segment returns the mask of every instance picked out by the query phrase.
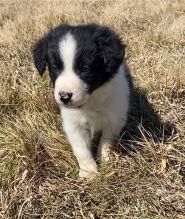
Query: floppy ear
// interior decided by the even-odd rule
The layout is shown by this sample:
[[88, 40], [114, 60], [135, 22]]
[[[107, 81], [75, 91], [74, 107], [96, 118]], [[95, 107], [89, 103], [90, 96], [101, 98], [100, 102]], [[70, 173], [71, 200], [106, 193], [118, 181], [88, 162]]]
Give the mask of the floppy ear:
[[35, 45], [34, 49], [33, 50], [33, 56], [35, 67], [36, 67], [38, 71], [41, 76], [43, 75], [46, 69], [47, 59], [48, 42], [48, 36], [45, 36], [39, 40]]
[[94, 38], [95, 36], [95, 41], [98, 47], [99, 53], [99, 57], [103, 60], [105, 68], [108, 71], [106, 72], [111, 72], [116, 71], [123, 61], [123, 60], [125, 53], [125, 47], [126, 47], [121, 41], [119, 37], [112, 31], [105, 27], [104, 29], [100, 29], [95, 33]]

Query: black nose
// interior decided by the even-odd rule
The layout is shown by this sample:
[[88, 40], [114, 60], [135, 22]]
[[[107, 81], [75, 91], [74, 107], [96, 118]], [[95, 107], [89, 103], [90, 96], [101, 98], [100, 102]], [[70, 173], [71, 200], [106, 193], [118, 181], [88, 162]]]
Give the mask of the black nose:
[[67, 104], [71, 99], [73, 94], [69, 92], [70, 93], [66, 92], [60, 91], [62, 92], [59, 92], [60, 99], [63, 103]]

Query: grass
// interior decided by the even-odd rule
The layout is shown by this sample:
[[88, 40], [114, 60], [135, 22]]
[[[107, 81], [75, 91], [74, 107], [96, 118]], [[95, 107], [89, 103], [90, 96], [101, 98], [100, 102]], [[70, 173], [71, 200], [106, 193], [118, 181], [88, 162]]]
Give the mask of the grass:
[[[62, 0], [48, 1], [36, 0], [0, 0], [0, 63], [1, 67], [0, 84], [0, 218], [85, 218], [95, 219], [106, 218], [134, 218], [148, 219], [167, 218], [185, 218], [185, 84], [185, 2], [181, 0], [115, 0], [103, 1], [96, 0], [82, 1]], [[122, 39], [127, 45], [126, 59], [135, 79], [135, 87], [133, 92], [131, 109], [127, 126], [123, 131], [117, 150], [113, 152], [110, 163], [99, 165], [101, 176], [91, 182], [79, 179], [77, 163], [62, 131], [59, 111], [54, 101], [48, 76], [39, 77], [33, 65], [31, 50], [35, 41], [48, 30], [57, 24], [66, 22], [76, 24], [94, 22], [109, 26], [119, 33]]]

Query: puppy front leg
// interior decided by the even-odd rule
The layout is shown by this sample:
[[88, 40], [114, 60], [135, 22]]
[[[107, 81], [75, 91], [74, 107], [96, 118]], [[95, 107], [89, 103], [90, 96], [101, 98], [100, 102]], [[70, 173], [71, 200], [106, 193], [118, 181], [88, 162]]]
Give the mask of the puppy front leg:
[[105, 128], [102, 133], [102, 135], [100, 139], [100, 142], [98, 146], [97, 152], [97, 156], [98, 160], [107, 161], [109, 160], [110, 151], [113, 145], [114, 141], [114, 136], [109, 129], [110, 128]]
[[67, 128], [65, 125], [64, 129], [67, 135], [69, 141], [72, 147], [74, 153], [76, 157], [80, 168], [79, 175], [81, 177], [89, 178], [93, 178], [98, 171], [97, 170], [97, 165], [93, 157], [90, 146], [91, 146], [91, 141], [89, 131], [84, 128], [83, 128], [80, 126], [72, 126], [72, 124], [68, 124]]
[[108, 161], [111, 149], [113, 146], [115, 142], [115, 141], [119, 135], [124, 124], [120, 123], [121, 122], [115, 123], [112, 122], [111, 125], [106, 126], [102, 131], [102, 134], [99, 145], [98, 144], [97, 154], [97, 158], [101, 160]]

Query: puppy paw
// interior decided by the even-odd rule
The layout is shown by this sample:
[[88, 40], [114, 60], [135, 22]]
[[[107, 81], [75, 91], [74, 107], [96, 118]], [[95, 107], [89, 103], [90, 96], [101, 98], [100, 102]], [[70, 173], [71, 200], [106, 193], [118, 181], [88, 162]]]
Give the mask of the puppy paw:
[[97, 159], [103, 161], [108, 162], [110, 159], [111, 145], [107, 144], [101, 144], [103, 145], [99, 145], [97, 152]]
[[79, 177], [81, 178], [85, 178], [90, 180], [94, 178], [98, 175], [98, 171], [97, 170], [93, 171], [83, 170], [85, 169], [80, 169], [79, 173]]

